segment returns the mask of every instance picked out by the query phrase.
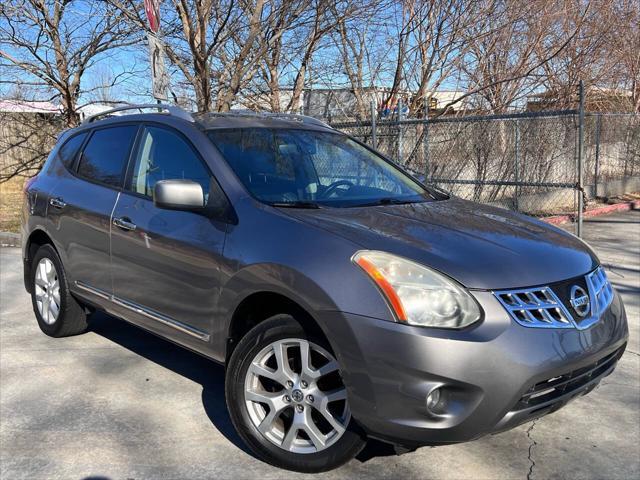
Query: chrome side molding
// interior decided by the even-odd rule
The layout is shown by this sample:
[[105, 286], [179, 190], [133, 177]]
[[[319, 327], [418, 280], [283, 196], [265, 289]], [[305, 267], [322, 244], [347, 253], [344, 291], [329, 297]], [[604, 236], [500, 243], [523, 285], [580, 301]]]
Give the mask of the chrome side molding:
[[80, 289], [107, 300], [122, 307], [180, 331], [204, 342], [208, 342], [210, 338], [209, 334], [172, 318], [120, 297], [110, 294], [103, 290], [89, 285], [81, 281], [76, 280], [75, 285]]
[[90, 286], [84, 282], [76, 280], [75, 285], [82, 290], [89, 292], [101, 298], [108, 300], [112, 300], [113, 296], [107, 292], [101, 289], [94, 287]]

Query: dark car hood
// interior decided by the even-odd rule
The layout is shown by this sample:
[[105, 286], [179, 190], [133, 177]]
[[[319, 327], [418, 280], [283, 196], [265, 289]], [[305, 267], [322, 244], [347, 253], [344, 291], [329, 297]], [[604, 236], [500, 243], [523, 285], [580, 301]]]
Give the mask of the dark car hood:
[[314, 210], [301, 210], [287, 209], [286, 213], [300, 220], [341, 236], [367, 249], [387, 251], [413, 260], [445, 273], [469, 288], [486, 289], [501, 289], [540, 285], [571, 278], [587, 273], [597, 265], [597, 258], [587, 245], [570, 234], [540, 221], [509, 211], [457, 199], [412, 204], [351, 208], [326, 208]]

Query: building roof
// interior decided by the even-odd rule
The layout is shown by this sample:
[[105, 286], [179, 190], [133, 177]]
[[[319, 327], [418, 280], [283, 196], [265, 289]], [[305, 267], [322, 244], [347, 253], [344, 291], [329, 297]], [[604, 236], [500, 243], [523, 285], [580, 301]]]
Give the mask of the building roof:
[[47, 101], [28, 101], [8, 99], [0, 99], [0, 112], [23, 113], [61, 113], [61, 107]]
[[[631, 90], [623, 89], [594, 86], [585, 87], [585, 96], [593, 96], [630, 97], [634, 94]], [[545, 91], [529, 95], [529, 99], [552, 99], [563, 93], [555, 90], [545, 90]]]

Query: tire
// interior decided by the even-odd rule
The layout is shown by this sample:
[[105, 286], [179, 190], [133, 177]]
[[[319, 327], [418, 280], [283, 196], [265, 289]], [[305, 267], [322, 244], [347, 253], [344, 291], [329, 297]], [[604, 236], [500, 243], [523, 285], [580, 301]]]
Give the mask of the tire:
[[[257, 325], [239, 342], [228, 363], [225, 384], [226, 401], [232, 422], [240, 436], [258, 458], [277, 467], [300, 472], [314, 473], [330, 470], [347, 462], [357, 455], [365, 444], [365, 438], [350, 414], [346, 394], [334, 355], [324, 339], [306, 332], [294, 318], [288, 315], [277, 315]], [[310, 368], [303, 371], [301, 358], [308, 345], [311, 361]], [[280, 367], [276, 350], [284, 353], [278, 358], [288, 358], [289, 369]], [[261, 399], [267, 399], [269, 403], [261, 403]], [[264, 426], [262, 433], [258, 426]], [[330, 397], [324, 392], [332, 392]]]
[[32, 304], [40, 329], [47, 335], [53, 337], [64, 337], [84, 333], [87, 329], [87, 316], [84, 309], [69, 292], [68, 284], [65, 272], [56, 250], [50, 244], [45, 244], [38, 249], [33, 259], [30, 275]]

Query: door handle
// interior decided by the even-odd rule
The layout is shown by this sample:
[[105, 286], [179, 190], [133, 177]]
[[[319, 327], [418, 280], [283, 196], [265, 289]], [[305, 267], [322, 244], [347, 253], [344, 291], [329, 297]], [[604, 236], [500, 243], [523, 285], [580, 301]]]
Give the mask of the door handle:
[[131, 231], [135, 230], [137, 228], [136, 224], [135, 224], [125, 217], [119, 217], [121, 218], [117, 218], [113, 219], [113, 224], [119, 228], [124, 230]]
[[62, 198], [58, 197], [54, 198], [49, 199], [49, 204], [54, 207], [60, 209], [64, 208], [67, 205]]

